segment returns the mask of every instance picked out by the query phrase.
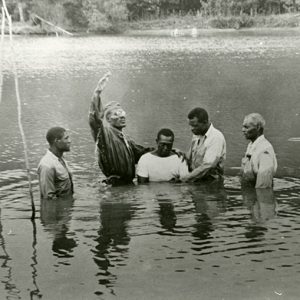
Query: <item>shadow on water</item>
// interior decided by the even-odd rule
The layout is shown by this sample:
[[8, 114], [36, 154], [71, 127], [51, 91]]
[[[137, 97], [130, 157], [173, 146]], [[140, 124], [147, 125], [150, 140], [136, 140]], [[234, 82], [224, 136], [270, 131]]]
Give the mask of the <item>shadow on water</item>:
[[69, 230], [69, 225], [71, 218], [72, 209], [74, 204], [74, 199], [71, 197], [68, 198], [60, 199], [54, 201], [48, 200], [41, 200], [41, 209], [40, 213], [41, 219], [41, 223], [44, 227], [44, 231], [51, 233], [53, 237], [52, 250], [55, 257], [62, 258], [73, 258], [73, 251], [77, 244], [74, 238], [67, 237], [70, 235]]
[[[127, 201], [126, 194], [120, 192], [119, 188], [115, 188], [110, 191], [109, 199], [103, 199], [100, 204], [100, 227], [97, 233], [98, 237], [94, 240], [97, 244], [96, 247], [92, 251], [94, 255], [93, 259], [100, 271], [96, 275], [98, 279], [98, 283], [106, 288], [114, 295], [114, 291], [113, 287], [118, 277], [113, 273], [114, 268], [126, 265], [125, 260], [127, 259], [130, 239], [128, 232], [128, 223], [131, 219], [134, 213], [132, 204]], [[100, 289], [94, 293], [99, 296], [103, 294], [103, 293]]]

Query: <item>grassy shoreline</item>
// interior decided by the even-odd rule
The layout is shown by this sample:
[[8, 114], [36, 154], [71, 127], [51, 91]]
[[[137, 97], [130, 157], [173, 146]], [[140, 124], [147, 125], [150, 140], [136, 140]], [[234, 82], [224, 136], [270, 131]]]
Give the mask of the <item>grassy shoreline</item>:
[[[300, 30], [300, 14], [282, 14], [280, 15], [275, 15], [265, 16], [261, 15], [253, 16], [246, 15], [223, 17], [225, 16], [209, 17], [205, 17], [189, 15], [183, 16], [171, 16], [164, 18], [149, 20], [142, 20], [131, 22], [124, 22], [121, 24], [116, 24], [112, 32], [105, 32], [112, 34], [120, 34], [139, 35], [143, 34], [148, 35], [188, 35], [209, 32], [230, 32], [236, 30], [268, 30], [289, 29]], [[19, 35], [53, 35], [57, 34], [57, 31], [49, 26], [33, 26], [28, 23], [13, 23], [13, 33]], [[77, 28], [63, 28], [73, 33], [83, 35], [92, 33], [88, 33], [87, 29]]]
[[256, 27], [250, 28], [244, 28], [237, 30], [232, 28], [226, 29], [209, 28], [205, 29], [197, 29], [196, 35], [194, 29], [179, 29], [175, 33], [174, 29], [159, 29], [137, 30], [127, 30], [122, 34], [129, 36], [180, 36], [184, 37], [191, 36], [210, 36], [215, 34], [246, 33], [251, 33], [270, 34], [274, 33], [275, 34], [281, 32], [287, 32], [287, 31], [291, 33], [300, 34], [300, 27], [295, 28], [289, 27], [264, 27], [260, 28]]

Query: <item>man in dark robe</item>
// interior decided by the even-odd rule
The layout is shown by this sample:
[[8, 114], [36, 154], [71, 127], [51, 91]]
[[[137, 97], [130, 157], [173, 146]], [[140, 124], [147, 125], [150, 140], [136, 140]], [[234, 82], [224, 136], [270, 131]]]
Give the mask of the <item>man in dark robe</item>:
[[109, 72], [100, 79], [94, 92], [89, 111], [89, 124], [92, 131], [92, 135], [97, 146], [98, 158], [98, 164], [103, 173], [108, 178], [104, 181], [109, 184], [116, 185], [127, 184], [131, 183], [135, 176], [135, 165], [143, 154], [151, 150], [151, 149], [138, 145], [131, 139], [123, 133], [123, 129], [126, 125], [126, 114], [118, 102], [110, 102], [105, 106], [103, 106], [100, 95], [107, 83], [110, 75]]

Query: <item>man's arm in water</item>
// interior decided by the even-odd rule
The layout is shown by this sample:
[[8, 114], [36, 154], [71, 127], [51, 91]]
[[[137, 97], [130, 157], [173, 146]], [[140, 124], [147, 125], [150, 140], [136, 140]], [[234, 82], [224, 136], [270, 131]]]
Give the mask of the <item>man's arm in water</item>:
[[138, 175], [137, 178], [138, 183], [140, 184], [149, 183], [149, 177], [143, 177]]
[[138, 163], [137, 168], [137, 172], [136, 170], [137, 176], [137, 180], [139, 184], [148, 183], [149, 181], [149, 174], [147, 165], [147, 161], [144, 156], [142, 156]]

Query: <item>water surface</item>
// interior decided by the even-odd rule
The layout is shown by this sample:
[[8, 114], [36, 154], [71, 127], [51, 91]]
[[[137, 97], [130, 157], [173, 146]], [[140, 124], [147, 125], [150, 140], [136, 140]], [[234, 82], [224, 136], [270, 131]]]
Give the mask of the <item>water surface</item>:
[[[299, 238], [300, 192], [299, 188], [300, 144], [297, 140], [300, 130], [299, 113], [300, 36], [297, 32], [279, 34], [245, 34], [207, 35], [196, 38], [147, 37], [15, 38], [15, 48], [23, 107], [23, 120], [33, 171], [47, 148], [45, 133], [51, 126], [60, 125], [70, 129], [73, 150], [65, 156], [73, 169], [76, 192], [74, 200], [40, 203], [35, 175], [34, 193], [38, 214], [34, 223], [29, 222], [30, 208], [24, 168], [22, 143], [18, 129], [13, 77], [11, 71], [11, 50], [5, 45], [3, 98], [0, 107], [0, 195], [1, 200], [0, 237], [0, 291], [1, 299], [125, 299], [298, 299], [299, 255]], [[187, 150], [191, 137], [186, 118], [188, 111], [195, 106], [206, 107], [216, 128], [220, 128], [226, 137], [228, 152], [225, 187], [162, 184], [109, 188], [100, 185], [101, 175], [95, 163], [94, 147], [87, 122], [87, 111], [92, 92], [100, 76], [109, 69], [113, 76], [103, 95], [103, 101], [118, 100], [128, 113], [127, 132], [143, 145], [154, 145], [156, 133], [163, 126], [175, 130], [175, 147]], [[241, 191], [236, 173], [247, 144], [241, 133], [242, 117], [251, 112], [260, 112], [267, 120], [266, 135], [276, 149], [279, 165], [274, 192]]]

